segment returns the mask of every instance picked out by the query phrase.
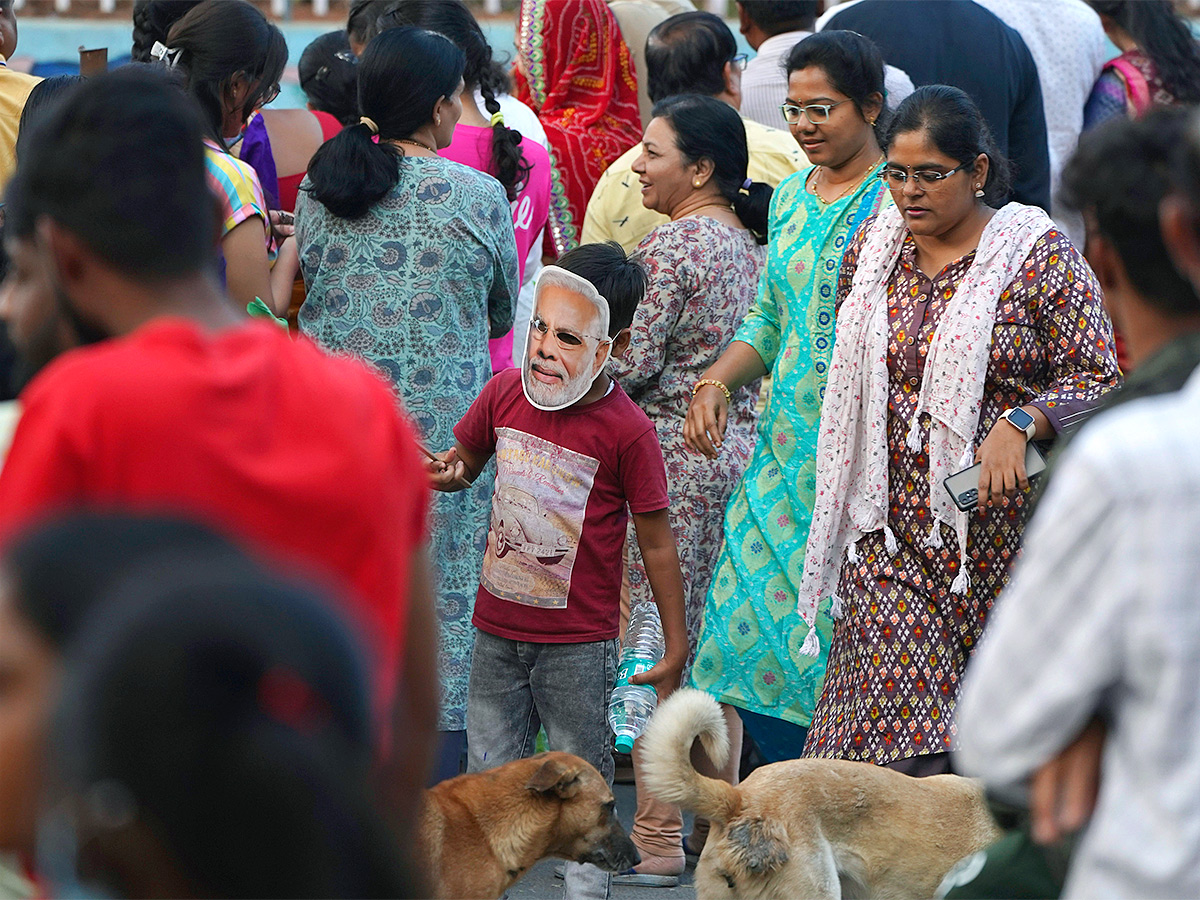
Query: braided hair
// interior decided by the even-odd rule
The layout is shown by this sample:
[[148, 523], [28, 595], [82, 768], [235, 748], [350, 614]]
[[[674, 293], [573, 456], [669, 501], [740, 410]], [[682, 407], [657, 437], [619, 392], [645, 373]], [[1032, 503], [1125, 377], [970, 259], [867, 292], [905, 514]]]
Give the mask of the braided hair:
[[131, 57], [134, 62], [151, 63], [151, 51], [155, 42], [166, 43], [168, 33], [172, 25], [203, 0], [135, 0], [132, 16], [133, 28]]
[[525, 160], [520, 147], [522, 134], [504, 124], [497, 95], [506, 92], [507, 84], [503, 72], [494, 64], [492, 50], [482, 30], [462, 0], [407, 0], [398, 4], [378, 21], [381, 28], [415, 26], [445, 35], [463, 51], [467, 63], [462, 77], [467, 90], [479, 89], [492, 123], [492, 156], [488, 170], [503, 186], [510, 201], [516, 200], [532, 166]]

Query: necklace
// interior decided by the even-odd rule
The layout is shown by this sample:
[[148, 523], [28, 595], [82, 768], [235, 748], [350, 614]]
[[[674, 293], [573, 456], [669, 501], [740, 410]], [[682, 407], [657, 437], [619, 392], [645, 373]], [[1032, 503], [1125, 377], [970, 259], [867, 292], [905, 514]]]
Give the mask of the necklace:
[[436, 155], [436, 149], [428, 146], [422, 142], [411, 139], [397, 139], [395, 143], [408, 144], [420, 147]]
[[[816, 186], [816, 176], [810, 178], [809, 192], [821, 203], [827, 206], [841, 199], [859, 186], [866, 178], [874, 168], [886, 158], [882, 153], [878, 160], [871, 164], [862, 175], [835, 197], [830, 200], [825, 200], [818, 192]], [[826, 167], [818, 165], [817, 169], [821, 171], [827, 171]]]
[[732, 206], [727, 204], [715, 203], [706, 203], [687, 213], [682, 217], [694, 216], [702, 210], [708, 208], [718, 208], [726, 210], [731, 210]]

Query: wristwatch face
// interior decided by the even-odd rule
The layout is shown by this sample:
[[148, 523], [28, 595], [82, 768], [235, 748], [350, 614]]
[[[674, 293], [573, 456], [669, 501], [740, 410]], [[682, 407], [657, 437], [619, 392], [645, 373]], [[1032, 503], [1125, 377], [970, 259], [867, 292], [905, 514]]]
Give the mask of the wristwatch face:
[[1029, 428], [1034, 424], [1034, 419], [1030, 414], [1019, 408], [1013, 408], [1008, 411], [1005, 416], [1011, 424], [1024, 431], [1028, 432]]

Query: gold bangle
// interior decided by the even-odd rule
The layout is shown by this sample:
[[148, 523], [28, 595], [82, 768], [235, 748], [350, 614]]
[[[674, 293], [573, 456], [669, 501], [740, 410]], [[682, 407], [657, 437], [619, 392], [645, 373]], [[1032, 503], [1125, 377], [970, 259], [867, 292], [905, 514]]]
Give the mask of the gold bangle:
[[718, 380], [705, 378], [698, 381], [693, 385], [692, 393], [693, 398], [700, 388], [706, 385], [710, 385], [718, 387], [724, 395], [728, 403], [731, 403], [731, 393], [727, 386], [722, 382]]

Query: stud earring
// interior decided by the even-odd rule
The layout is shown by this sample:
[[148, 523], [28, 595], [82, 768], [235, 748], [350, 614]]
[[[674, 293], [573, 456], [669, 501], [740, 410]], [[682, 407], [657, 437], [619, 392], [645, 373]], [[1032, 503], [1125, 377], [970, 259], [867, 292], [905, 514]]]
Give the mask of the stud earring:
[[981, 198], [984, 196], [984, 192], [981, 188], [981, 186], [977, 184], [976, 186], [976, 190], [974, 194], [975, 198]]
[[701, 187], [701, 182], [698, 180], [693, 181], [694, 187], [698, 188]]

